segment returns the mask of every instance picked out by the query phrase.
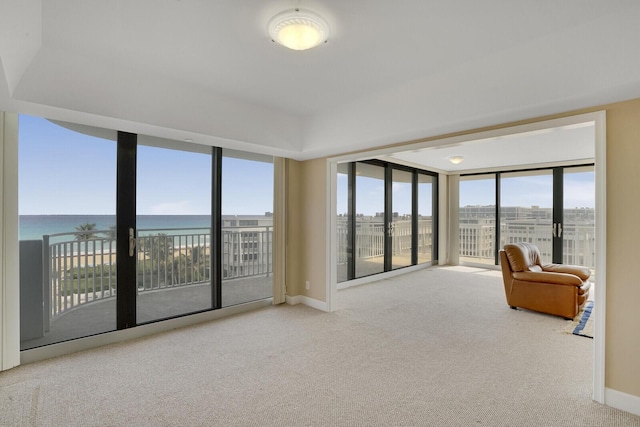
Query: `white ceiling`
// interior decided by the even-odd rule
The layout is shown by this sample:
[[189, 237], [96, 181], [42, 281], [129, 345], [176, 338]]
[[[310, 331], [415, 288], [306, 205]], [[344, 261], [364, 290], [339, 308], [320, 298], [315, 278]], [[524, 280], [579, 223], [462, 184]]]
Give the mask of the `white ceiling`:
[[[212, 145], [303, 159], [342, 153], [640, 97], [640, 55], [636, 54], [640, 33], [640, 3], [636, 0], [574, 0], [552, 1], [508, 0], [459, 1], [441, 0], [241, 0], [5, 0], [0, 3], [0, 109], [38, 115], [54, 119]], [[290, 51], [270, 41], [266, 28], [270, 16], [290, 7], [308, 8], [326, 17], [333, 31], [327, 44], [305, 52]], [[410, 153], [414, 162], [422, 153]]]
[[[589, 164], [595, 161], [595, 122], [585, 122], [578, 124], [552, 127], [538, 130], [508, 134], [504, 136], [470, 140], [460, 143], [412, 149], [408, 151], [392, 153], [375, 157], [383, 160], [445, 173], [466, 173], [493, 170], [511, 170], [552, 166], [558, 164]], [[462, 156], [464, 160], [458, 164], [451, 163], [449, 157]]]

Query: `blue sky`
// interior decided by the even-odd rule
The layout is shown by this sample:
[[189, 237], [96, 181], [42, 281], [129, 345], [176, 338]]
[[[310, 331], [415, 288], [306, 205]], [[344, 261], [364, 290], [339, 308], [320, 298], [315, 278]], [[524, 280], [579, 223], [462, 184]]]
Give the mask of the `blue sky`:
[[[19, 214], [115, 214], [116, 176], [116, 141], [100, 139], [68, 130], [41, 118], [21, 115], [19, 131]], [[153, 147], [139, 146], [138, 151], [137, 213], [141, 215], [160, 214], [210, 214], [211, 159], [208, 155]], [[223, 157], [223, 214], [262, 214], [273, 209], [273, 164]], [[502, 206], [532, 206], [551, 207], [551, 175], [536, 175], [502, 180]], [[595, 186], [593, 173], [565, 174], [565, 207], [594, 207]], [[372, 215], [383, 210], [382, 194], [383, 190], [382, 180], [358, 178], [358, 213]], [[460, 194], [460, 206], [494, 204], [494, 180], [475, 180], [462, 182]], [[394, 187], [394, 212], [409, 214], [411, 193], [408, 185], [396, 183]], [[338, 174], [337, 213], [347, 213], [346, 175]], [[431, 194], [426, 192], [419, 197], [419, 208], [422, 215], [431, 215]]]
[[[21, 115], [19, 129], [19, 214], [24, 215], [61, 214], [115, 214], [116, 190], [116, 141], [100, 139], [68, 130], [41, 118]], [[160, 214], [210, 214], [211, 159], [209, 155], [143, 146], [138, 146], [137, 213], [141, 215]], [[262, 214], [273, 209], [273, 164], [223, 157], [223, 192], [222, 196], [223, 214]]]
[[[536, 206], [552, 208], [552, 174], [539, 175], [516, 177], [503, 177], [501, 188], [501, 202], [503, 206], [516, 206], [525, 207]], [[588, 207], [595, 208], [595, 178], [593, 172], [580, 172], [570, 173], [571, 169], [565, 169], [564, 184], [564, 208]], [[460, 192], [460, 206], [495, 205], [495, 179], [482, 179], [481, 180], [461, 181]]]
[[[382, 180], [359, 176], [356, 184], [358, 187], [356, 204], [358, 212], [368, 216], [373, 216], [375, 213], [384, 211], [384, 186]], [[393, 198], [392, 203], [394, 212], [397, 212], [402, 215], [407, 215], [411, 214], [411, 186], [407, 183], [394, 182], [393, 187]], [[419, 214], [426, 216], [432, 215], [432, 185], [422, 184], [419, 187], [418, 206]], [[346, 174], [338, 174], [337, 179], [337, 214], [347, 214], [347, 200], [348, 194]]]

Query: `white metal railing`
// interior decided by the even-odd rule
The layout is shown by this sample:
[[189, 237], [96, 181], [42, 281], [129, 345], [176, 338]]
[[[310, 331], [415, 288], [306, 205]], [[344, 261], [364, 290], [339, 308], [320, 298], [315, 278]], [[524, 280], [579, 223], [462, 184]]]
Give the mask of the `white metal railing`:
[[[91, 230], [43, 236], [43, 257], [45, 289], [45, 308], [52, 320], [67, 311], [88, 303], [114, 297], [117, 291], [116, 242], [112, 231]], [[156, 290], [211, 282], [210, 253], [210, 230], [201, 229], [176, 229], [138, 230], [136, 241], [137, 275], [137, 288], [139, 293]], [[222, 280], [257, 276], [267, 276], [272, 274], [272, 226], [260, 227], [230, 227], [222, 230]]]
[[[459, 254], [465, 261], [495, 264], [495, 220], [488, 220], [484, 218], [476, 218], [476, 222], [471, 218], [465, 218], [472, 220], [460, 225]], [[543, 262], [551, 262], [552, 256], [552, 241], [551, 237], [552, 223], [547, 220], [524, 220], [500, 221], [500, 245], [521, 242], [527, 242], [534, 243], [540, 251]], [[595, 271], [595, 224], [588, 222], [581, 224], [566, 223], [563, 232], [563, 263], [583, 265]]]
[[[460, 224], [459, 255], [466, 261], [494, 264], [495, 260], [495, 221], [491, 222], [479, 217], [478, 221], [471, 221]], [[535, 243], [539, 248], [544, 261], [550, 263], [552, 244], [550, 237], [551, 223], [545, 220], [532, 220], [525, 222], [515, 220], [500, 222], [501, 244], [528, 241]], [[584, 265], [595, 269], [595, 240], [594, 225], [588, 222], [583, 224], [566, 224], [564, 231], [564, 246], [563, 263]], [[355, 258], [364, 259], [382, 257], [384, 253], [384, 236], [385, 228], [381, 222], [358, 221], [356, 228], [356, 246], [354, 252]], [[393, 255], [407, 253], [411, 247], [411, 228], [410, 221], [396, 221], [393, 227]], [[337, 265], [345, 265], [348, 261], [348, 228], [347, 221], [337, 223]], [[419, 221], [418, 252], [431, 252], [433, 233], [431, 220]]]
[[[380, 257], [384, 255], [384, 238], [385, 228], [382, 222], [358, 222], [356, 229], [356, 258], [365, 259]], [[412, 244], [412, 226], [410, 220], [394, 221], [393, 232], [393, 238], [392, 249], [394, 255], [410, 253]], [[418, 220], [418, 253], [431, 253], [433, 249], [432, 246], [433, 239], [432, 220]], [[348, 263], [348, 226], [346, 222], [337, 223], [337, 262], [339, 265]]]

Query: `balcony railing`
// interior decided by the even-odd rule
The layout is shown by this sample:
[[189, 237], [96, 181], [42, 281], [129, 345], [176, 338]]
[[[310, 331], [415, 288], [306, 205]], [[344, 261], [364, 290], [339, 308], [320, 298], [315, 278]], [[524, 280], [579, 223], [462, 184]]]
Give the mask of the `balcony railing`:
[[[384, 254], [384, 243], [385, 229], [384, 224], [371, 222], [358, 222], [356, 230], [356, 257], [360, 259], [370, 259], [382, 257]], [[410, 220], [394, 221], [393, 234], [394, 237], [392, 247], [393, 255], [410, 252], [412, 243], [412, 225]], [[426, 253], [432, 251], [432, 223], [431, 219], [422, 219], [418, 221], [418, 253]], [[337, 224], [337, 264], [345, 264], [348, 260], [348, 226], [346, 222]]]
[[[68, 311], [88, 303], [115, 297], [117, 291], [116, 242], [110, 231], [92, 230], [43, 236], [43, 251], [46, 310], [51, 320]], [[138, 293], [211, 282], [210, 253], [210, 230], [201, 229], [190, 229], [138, 230], [136, 241], [137, 276], [136, 282]], [[222, 280], [260, 276], [269, 276], [272, 272], [272, 228], [268, 227], [238, 227], [222, 229]]]

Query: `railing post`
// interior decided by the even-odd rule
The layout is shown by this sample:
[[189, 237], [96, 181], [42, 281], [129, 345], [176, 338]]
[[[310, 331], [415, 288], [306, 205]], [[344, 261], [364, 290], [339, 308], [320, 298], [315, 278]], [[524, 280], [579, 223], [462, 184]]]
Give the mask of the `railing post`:
[[266, 225], [266, 244], [267, 242], [266, 249], [267, 254], [266, 258], [267, 260], [266, 269], [266, 277], [269, 277], [270, 257], [270, 248], [271, 248], [269, 243], [270, 227]]
[[49, 240], [49, 235], [44, 235], [43, 238], [42, 259], [43, 271], [42, 283], [43, 289], [43, 310], [44, 332], [50, 332], [50, 323], [52, 315], [51, 308], [51, 296], [56, 294], [50, 289], [53, 285], [51, 281], [51, 264], [52, 262], [50, 252]]
[[[242, 231], [234, 233], [234, 239], [235, 243], [237, 258], [236, 268], [239, 268], [241, 266], [244, 275], [244, 265], [242, 257], [242, 249], [241, 247], [244, 236]], [[234, 277], [241, 277], [236, 269]]]

